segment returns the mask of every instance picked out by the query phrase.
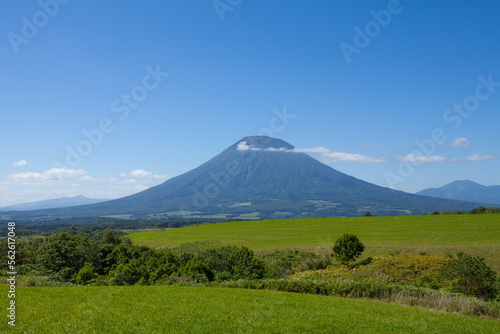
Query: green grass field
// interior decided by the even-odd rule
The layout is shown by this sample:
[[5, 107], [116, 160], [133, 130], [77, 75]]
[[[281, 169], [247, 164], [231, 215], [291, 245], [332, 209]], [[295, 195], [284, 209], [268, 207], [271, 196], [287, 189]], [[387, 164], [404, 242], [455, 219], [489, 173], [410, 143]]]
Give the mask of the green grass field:
[[426, 216], [374, 217], [295, 219], [235, 222], [201, 225], [162, 231], [139, 233], [129, 235], [134, 243], [151, 246], [171, 246], [189, 242], [205, 240], [218, 240], [224, 244], [243, 245], [257, 251], [266, 251], [276, 249], [297, 249], [321, 252], [330, 251], [336, 239], [344, 233], [352, 233], [357, 235], [367, 248], [362, 256], [385, 255], [389, 252], [402, 254], [423, 251], [433, 255], [454, 254], [459, 250], [473, 255], [485, 257], [487, 263], [500, 272], [500, 215], [428, 215]]
[[[476, 333], [499, 333], [500, 321], [472, 318], [367, 300], [361, 300], [281, 292], [219, 288], [163, 286], [95, 287], [75, 286], [71, 287], [16, 288], [16, 326], [15, 330], [8, 325], [5, 315], [0, 325], [0, 332], [47, 333]], [[7, 286], [0, 286], [3, 304], [7, 305]]]

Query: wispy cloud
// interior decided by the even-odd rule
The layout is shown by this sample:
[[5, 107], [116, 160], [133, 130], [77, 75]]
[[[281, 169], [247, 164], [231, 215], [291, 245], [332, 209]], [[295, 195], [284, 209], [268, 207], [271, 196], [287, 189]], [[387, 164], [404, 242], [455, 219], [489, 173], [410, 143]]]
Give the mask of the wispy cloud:
[[422, 155], [413, 153], [409, 153], [403, 156], [397, 156], [395, 157], [403, 161], [412, 162], [422, 162], [430, 163], [439, 162], [443, 162], [447, 160], [445, 157], [436, 155], [431, 155], [433, 156], [427, 155]]
[[475, 154], [467, 157], [466, 156], [465, 160], [470, 161], [483, 161], [487, 160], [494, 159], [497, 157], [493, 155], [482, 155], [478, 153]]
[[237, 150], [244, 151], [248, 150], [259, 151], [259, 150], [266, 151], [281, 152], [294, 153], [298, 153], [319, 154], [323, 158], [324, 162], [329, 163], [347, 162], [356, 163], [380, 163], [387, 162], [382, 158], [378, 158], [361, 154], [331, 151], [330, 149], [324, 147], [302, 148], [287, 149], [285, 148], [270, 148], [262, 149], [248, 145], [246, 141], [243, 141], [237, 144]]
[[129, 176], [135, 177], [144, 178], [152, 176], [153, 174], [154, 173], [150, 172], [140, 169], [135, 169], [137, 170], [134, 170], [129, 173], [131, 175]]
[[21, 160], [14, 162], [12, 165], [16, 167], [22, 167], [27, 166], [29, 165], [26, 160]]
[[467, 147], [471, 144], [471, 141], [469, 139], [462, 137], [458, 138], [456, 138], [450, 145], [455, 148], [459, 149], [463, 149]]
[[347, 162], [356, 163], [382, 163], [386, 162], [384, 159], [360, 154], [353, 153], [339, 152], [332, 151], [324, 147], [313, 147], [315, 148], [294, 149], [294, 152], [313, 153], [319, 154], [324, 158], [325, 158], [327, 163]]
[[119, 175], [122, 177], [145, 178], [165, 179], [169, 177], [167, 174], [153, 174], [153, 172], [144, 170], [142, 169], [138, 169], [131, 171], [128, 173], [123, 173]]
[[411, 162], [428, 163], [451, 162], [453, 163], [458, 162], [470, 161], [471, 162], [477, 162], [484, 161], [497, 158], [496, 156], [492, 155], [482, 155], [478, 153], [472, 155], [465, 158], [447, 158], [442, 156], [436, 155], [431, 155], [433, 156], [411, 153], [409, 153], [403, 156], [396, 154], [396, 158], [403, 161]]
[[51, 168], [53, 169], [46, 170], [40, 173], [38, 172], [32, 172], [30, 171], [26, 172], [16, 173], [9, 175], [9, 179], [15, 181], [19, 181], [25, 184], [51, 184], [58, 183], [71, 178], [81, 177], [87, 174], [87, 172], [81, 169], [73, 169], [55, 168]]
[[237, 148], [238, 151], [243, 151], [252, 150], [256, 151], [261, 150], [258, 148], [249, 146], [247, 143], [247, 141], [243, 141], [238, 143]]
[[141, 169], [137, 169], [127, 173], [123, 173], [116, 177], [102, 178], [93, 177], [86, 171], [82, 169], [74, 169], [55, 168], [39, 172], [29, 171], [10, 174], [6, 179], [0, 181], [0, 207], [15, 204], [68, 196], [83, 195], [92, 198], [117, 198], [133, 194], [159, 184], [169, 177], [168, 175], [156, 174]]

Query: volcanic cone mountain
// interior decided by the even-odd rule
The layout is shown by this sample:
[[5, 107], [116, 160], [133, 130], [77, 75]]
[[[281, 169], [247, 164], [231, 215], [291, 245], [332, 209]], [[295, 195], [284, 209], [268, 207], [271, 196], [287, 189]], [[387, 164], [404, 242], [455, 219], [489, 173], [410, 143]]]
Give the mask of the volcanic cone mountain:
[[322, 163], [306, 154], [295, 151], [293, 146], [279, 139], [262, 136], [252, 136], [243, 138], [206, 163], [186, 173], [168, 180], [161, 184], [136, 194], [119, 199], [88, 205], [57, 209], [2, 213], [1, 216], [11, 218], [128, 215], [133, 217], [212, 217], [250, 219], [298, 217], [356, 216], [368, 211], [376, 215], [422, 214], [422, 212], [464, 210], [469, 210], [481, 204], [415, 195], [378, 186], [355, 178], [340, 172]]

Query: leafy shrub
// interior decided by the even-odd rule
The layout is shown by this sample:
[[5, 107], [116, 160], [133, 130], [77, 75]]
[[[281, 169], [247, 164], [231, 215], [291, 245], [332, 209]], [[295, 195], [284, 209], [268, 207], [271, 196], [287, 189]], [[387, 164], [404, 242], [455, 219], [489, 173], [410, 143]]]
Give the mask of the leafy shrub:
[[350, 234], [346, 233], [336, 240], [333, 250], [335, 258], [341, 263], [346, 265], [350, 262], [355, 260], [355, 258], [359, 257], [364, 250], [364, 246], [359, 240], [357, 236]]
[[479, 297], [487, 300], [494, 298], [497, 292], [496, 279], [496, 272], [487, 266], [482, 257], [473, 257], [468, 254], [462, 254], [459, 258], [450, 260], [443, 264], [439, 276], [445, 289], [449, 291], [462, 293], [466, 295]]
[[208, 281], [213, 281], [214, 275], [212, 271], [207, 264], [203, 262], [203, 259], [199, 257], [195, 257], [187, 262], [186, 264], [177, 271], [177, 276], [183, 277], [184, 276], [191, 277], [195, 282], [204, 283]]
[[84, 268], [80, 269], [76, 276], [76, 280], [77, 284], [85, 284], [89, 282], [89, 281], [98, 277], [98, 276], [97, 272], [96, 274], [92, 265], [88, 263], [85, 263]]
[[245, 247], [241, 247], [241, 248], [232, 254], [229, 258], [229, 262], [232, 268], [232, 279], [258, 279], [263, 277], [265, 271], [265, 267], [263, 261], [255, 257], [253, 251], [252, 251]]
[[324, 269], [331, 264], [331, 260], [329, 256], [323, 257], [312, 252], [305, 252], [293, 251], [287, 250], [289, 251], [276, 251], [259, 255], [259, 258], [263, 260], [266, 267], [265, 278], [284, 278], [294, 273], [306, 270], [311, 270]]
[[324, 270], [310, 271], [306, 271], [289, 276], [291, 279], [318, 279], [323, 280], [330, 279], [353, 280], [358, 281], [368, 279], [374, 279], [391, 284], [406, 285], [415, 284], [423, 287], [436, 288], [437, 286], [439, 272], [443, 263], [449, 261], [449, 257], [441, 256], [413, 255], [406, 255], [401, 257], [380, 257], [368, 258], [353, 266], [335, 265]]

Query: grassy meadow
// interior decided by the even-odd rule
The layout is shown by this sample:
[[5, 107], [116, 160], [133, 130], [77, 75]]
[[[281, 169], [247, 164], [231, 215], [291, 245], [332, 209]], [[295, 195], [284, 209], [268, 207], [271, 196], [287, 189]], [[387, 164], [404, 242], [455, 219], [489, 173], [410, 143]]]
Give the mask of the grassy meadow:
[[[282, 292], [219, 288], [166, 286], [146, 286], [106, 287], [75, 286], [71, 287], [53, 287], [17, 288], [17, 310], [15, 331], [3, 320], [0, 325], [0, 332], [49, 333], [446, 333], [499, 333], [500, 322], [486, 319], [465, 317], [374, 301]], [[7, 295], [7, 286], [0, 286], [2, 297]]]
[[500, 273], [500, 215], [495, 214], [485, 215], [472, 215], [437, 215], [382, 217], [356, 217], [324, 218], [234, 222], [199, 225], [169, 230], [138, 233], [128, 235], [134, 243], [150, 246], [171, 246], [189, 242], [205, 240], [218, 240], [222, 243], [233, 245], [244, 245], [256, 251], [268, 251], [276, 249], [296, 249], [320, 252], [330, 252], [335, 240], [344, 233], [356, 234], [366, 247], [362, 257], [391, 254], [400, 255], [407, 253], [424, 252], [430, 255], [454, 254], [460, 251], [477, 256], [482, 256], [491, 267]]

